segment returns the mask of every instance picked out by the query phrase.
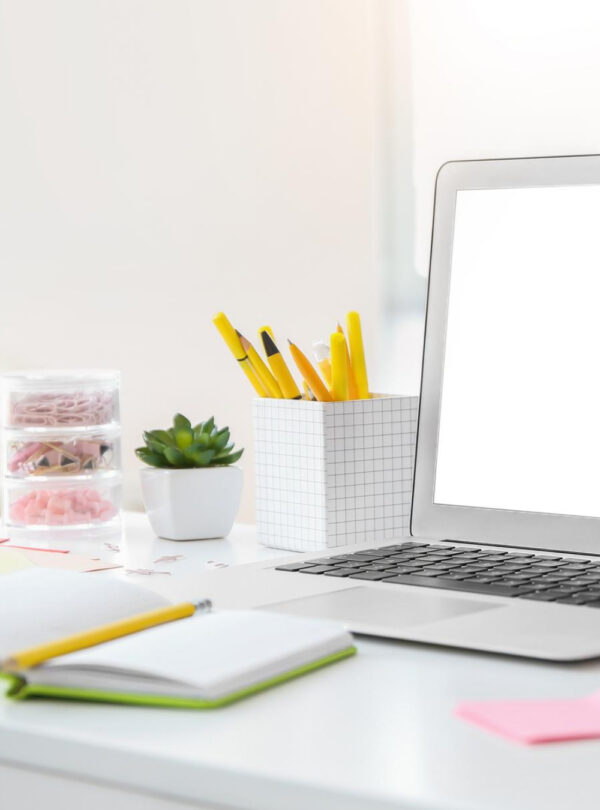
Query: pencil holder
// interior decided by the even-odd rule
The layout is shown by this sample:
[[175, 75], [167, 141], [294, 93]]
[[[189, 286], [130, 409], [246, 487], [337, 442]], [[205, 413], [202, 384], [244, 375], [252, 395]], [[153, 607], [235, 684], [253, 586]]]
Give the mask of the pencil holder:
[[367, 542], [378, 542], [408, 535], [417, 420], [418, 397], [373, 395], [370, 399], [328, 403], [307, 401], [260, 398], [254, 401], [254, 417], [257, 527], [259, 540], [265, 545], [289, 550], [312, 551]]

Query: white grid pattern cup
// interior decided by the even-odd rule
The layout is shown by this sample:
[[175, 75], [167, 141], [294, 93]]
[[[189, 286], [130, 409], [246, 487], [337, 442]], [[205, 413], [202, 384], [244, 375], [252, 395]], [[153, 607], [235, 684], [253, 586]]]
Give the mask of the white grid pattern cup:
[[418, 396], [374, 396], [370, 399], [330, 403], [262, 398], [254, 399], [257, 529], [260, 542], [267, 546], [298, 551], [312, 551], [365, 542], [377, 542], [408, 535], [417, 422]]

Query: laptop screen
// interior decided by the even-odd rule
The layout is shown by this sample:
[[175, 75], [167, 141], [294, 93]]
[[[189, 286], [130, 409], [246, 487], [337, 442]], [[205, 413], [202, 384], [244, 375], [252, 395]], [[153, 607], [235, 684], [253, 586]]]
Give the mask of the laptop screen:
[[457, 192], [434, 495], [435, 504], [600, 517], [600, 184], [527, 188], [471, 190]]

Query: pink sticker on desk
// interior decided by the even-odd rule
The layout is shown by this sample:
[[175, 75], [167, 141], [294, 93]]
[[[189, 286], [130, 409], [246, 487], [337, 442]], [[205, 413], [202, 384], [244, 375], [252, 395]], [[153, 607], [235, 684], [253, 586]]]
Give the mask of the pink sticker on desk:
[[455, 711], [456, 715], [485, 729], [514, 741], [526, 744], [531, 744], [596, 738], [600, 738], [600, 691], [587, 697], [574, 699], [541, 700], [481, 701], [473, 701], [460, 704]]

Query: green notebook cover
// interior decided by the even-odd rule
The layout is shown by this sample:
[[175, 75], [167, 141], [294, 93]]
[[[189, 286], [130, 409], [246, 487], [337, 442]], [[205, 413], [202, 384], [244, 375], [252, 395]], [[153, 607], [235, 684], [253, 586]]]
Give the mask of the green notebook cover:
[[28, 684], [26, 679], [10, 673], [0, 672], [0, 678], [8, 680], [8, 688], [4, 696], [17, 700], [29, 698], [49, 698], [161, 707], [207, 709], [218, 708], [305, 674], [353, 655], [356, 651], [356, 647], [352, 646], [341, 651], [296, 668], [280, 675], [263, 681], [246, 688], [214, 700], [208, 700], [144, 694], [134, 694], [67, 688], [37, 684]]

